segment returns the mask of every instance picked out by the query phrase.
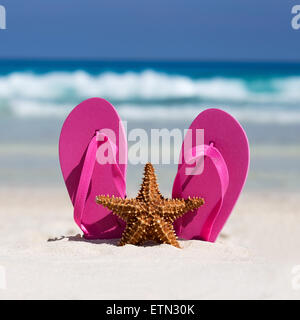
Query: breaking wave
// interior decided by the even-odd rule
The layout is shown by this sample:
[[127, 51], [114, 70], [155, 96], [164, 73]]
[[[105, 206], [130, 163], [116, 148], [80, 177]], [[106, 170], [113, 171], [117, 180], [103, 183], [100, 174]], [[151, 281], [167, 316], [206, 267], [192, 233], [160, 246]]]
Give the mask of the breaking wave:
[[96, 75], [92, 75], [84, 71], [64, 72], [55, 72], [44, 74], [40, 74], [16, 72], [6, 75], [0, 76], [0, 115], [24, 116], [29, 117], [54, 116], [65, 116], [76, 104], [89, 97], [99, 96], [107, 99], [113, 103], [125, 119], [171, 119], [178, 120], [182, 119], [184, 111], [184, 118], [192, 118], [205, 108], [210, 107], [220, 107], [229, 111], [242, 121], [261, 122], [300, 123], [300, 76], [257, 78], [256, 79], [215, 77], [201, 78], [196, 79], [181, 75], [172, 75], [151, 70], [140, 72], [130, 72], [122, 73], [107, 72]]

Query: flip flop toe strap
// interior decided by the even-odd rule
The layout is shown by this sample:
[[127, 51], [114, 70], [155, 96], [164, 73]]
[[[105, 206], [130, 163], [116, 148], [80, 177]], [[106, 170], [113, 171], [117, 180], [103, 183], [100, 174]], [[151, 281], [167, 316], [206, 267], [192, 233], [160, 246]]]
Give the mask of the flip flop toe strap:
[[[182, 194], [188, 184], [200, 174], [202, 173], [200, 169], [205, 170], [205, 160], [207, 156], [210, 159], [214, 166], [217, 172], [220, 182], [221, 188], [221, 192], [214, 207], [207, 217], [205, 222], [201, 230], [199, 235], [200, 239], [207, 241], [215, 241], [211, 237], [211, 232], [215, 221], [219, 213], [223, 203], [224, 197], [226, 193], [229, 183], [229, 175], [226, 163], [222, 155], [218, 149], [211, 144], [209, 145], [203, 145], [199, 147], [193, 147], [185, 158], [186, 165], [181, 166], [181, 168], [178, 173], [179, 177], [184, 177], [180, 182], [181, 190], [180, 194]], [[193, 168], [189, 167], [189, 164], [195, 164]], [[180, 229], [181, 233], [182, 226], [181, 224]], [[187, 173], [187, 168], [189, 170]]]
[[117, 162], [116, 156], [117, 152], [117, 147], [109, 137], [105, 134], [98, 131], [92, 138], [88, 146], [85, 157], [81, 173], [77, 191], [75, 200], [74, 205], [74, 219], [76, 223], [86, 235], [89, 233], [86, 229], [82, 222], [86, 199], [87, 199], [89, 189], [92, 178], [95, 165], [97, 158], [97, 152], [100, 145], [104, 143], [108, 143], [108, 147], [110, 150], [113, 157], [112, 161], [113, 169], [116, 170], [116, 174], [121, 177], [121, 185], [118, 183], [114, 184], [121, 195], [125, 187], [125, 179], [119, 166]]

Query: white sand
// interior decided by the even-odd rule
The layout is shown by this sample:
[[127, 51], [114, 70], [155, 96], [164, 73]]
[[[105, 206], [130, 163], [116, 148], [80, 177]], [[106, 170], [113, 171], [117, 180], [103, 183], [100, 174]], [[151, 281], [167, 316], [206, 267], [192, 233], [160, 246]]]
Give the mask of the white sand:
[[293, 265], [300, 265], [300, 228], [299, 194], [247, 193], [243, 195], [217, 243], [213, 244], [200, 241], [181, 241], [182, 249], [178, 249], [165, 245], [138, 247], [132, 246], [116, 247], [117, 240], [88, 242], [81, 239], [72, 217], [72, 209], [65, 190], [53, 189], [7, 189], [0, 189], [0, 264], [6, 268], [6, 289], [0, 289], [0, 299], [29, 299], [33, 298], [46, 299], [185, 299], [233, 298], [250, 299], [300, 298], [300, 290], [292, 290], [292, 280], [294, 276], [291, 272]]

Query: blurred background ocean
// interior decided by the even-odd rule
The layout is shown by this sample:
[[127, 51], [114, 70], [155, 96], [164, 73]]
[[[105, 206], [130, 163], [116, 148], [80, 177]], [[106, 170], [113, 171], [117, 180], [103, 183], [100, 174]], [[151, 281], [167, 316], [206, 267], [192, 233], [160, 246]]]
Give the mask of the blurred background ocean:
[[183, 113], [187, 119], [191, 120], [196, 116], [200, 108], [215, 106], [223, 107], [230, 111], [242, 121], [256, 123], [294, 124], [300, 123], [300, 64], [286, 63], [250, 63], [218, 62], [190, 62], [88, 61], [6, 60], [1, 60], [0, 65], [0, 112], [2, 116], [30, 117], [65, 116], [79, 101], [95, 96], [100, 96], [110, 100], [127, 120], [152, 119], [181, 120]]
[[[116, 107], [123, 120], [128, 121], [128, 128], [171, 128], [187, 129], [196, 115], [206, 108], [213, 107], [221, 108], [229, 112], [239, 120], [246, 130], [251, 146], [251, 165], [246, 190], [299, 190], [300, 186], [300, 31], [293, 30], [291, 9], [295, 4], [294, 0], [279, 1], [269, 0], [262, 1], [216, 0], [190, 1], [172, 0], [159, 1], [121, 0], [104, 1], [84, 0], [63, 1], [59, 0], [46, 1], [30, 0], [21, 3], [11, 0], [0, 0], [7, 13], [7, 30], [0, 30], [0, 186], [64, 187], [59, 168], [57, 146], [62, 124], [69, 111], [84, 99], [96, 96], [106, 98]], [[176, 165], [160, 169], [162, 190], [170, 195]], [[130, 190], [136, 190], [142, 172], [136, 166], [128, 165], [128, 185]]]
[[[186, 129], [197, 114], [209, 107], [221, 108], [229, 112], [239, 120], [246, 130], [251, 144], [251, 166], [247, 189], [299, 189], [300, 167], [300, 64], [294, 63], [222, 62], [162, 61], [150, 61], [48, 60], [0, 60], [0, 168], [1, 184], [16, 186], [24, 185], [37, 186], [43, 185], [54, 186], [62, 186], [58, 161], [57, 146], [60, 129], [65, 118], [70, 110], [86, 98], [98, 96], [108, 99], [117, 109], [123, 120], [128, 121], [128, 128], [144, 128], [148, 130], [152, 128]], [[166, 193], [170, 193], [175, 166], [164, 167], [172, 176], [162, 181], [162, 187]], [[129, 165], [129, 184], [133, 190], [139, 182], [139, 173]]]

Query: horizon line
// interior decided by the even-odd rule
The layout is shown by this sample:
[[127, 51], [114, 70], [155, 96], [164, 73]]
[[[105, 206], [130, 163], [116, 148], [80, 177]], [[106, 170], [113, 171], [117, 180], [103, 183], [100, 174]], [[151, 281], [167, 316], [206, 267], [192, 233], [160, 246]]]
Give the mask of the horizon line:
[[272, 64], [276, 63], [287, 64], [300, 64], [300, 60], [293, 60], [273, 59], [269, 60], [261, 59], [214, 59], [208, 58], [203, 59], [179, 58], [181, 59], [173, 58], [106, 58], [78, 57], [0, 57], [0, 61], [51, 61], [76, 62], [80, 61], [101, 62], [137, 62], [144, 63], [142, 62], [154, 63], [158, 62], [168, 63], [168, 62], [173, 63], [179, 62], [186, 63], [250, 63], [266, 63]]

